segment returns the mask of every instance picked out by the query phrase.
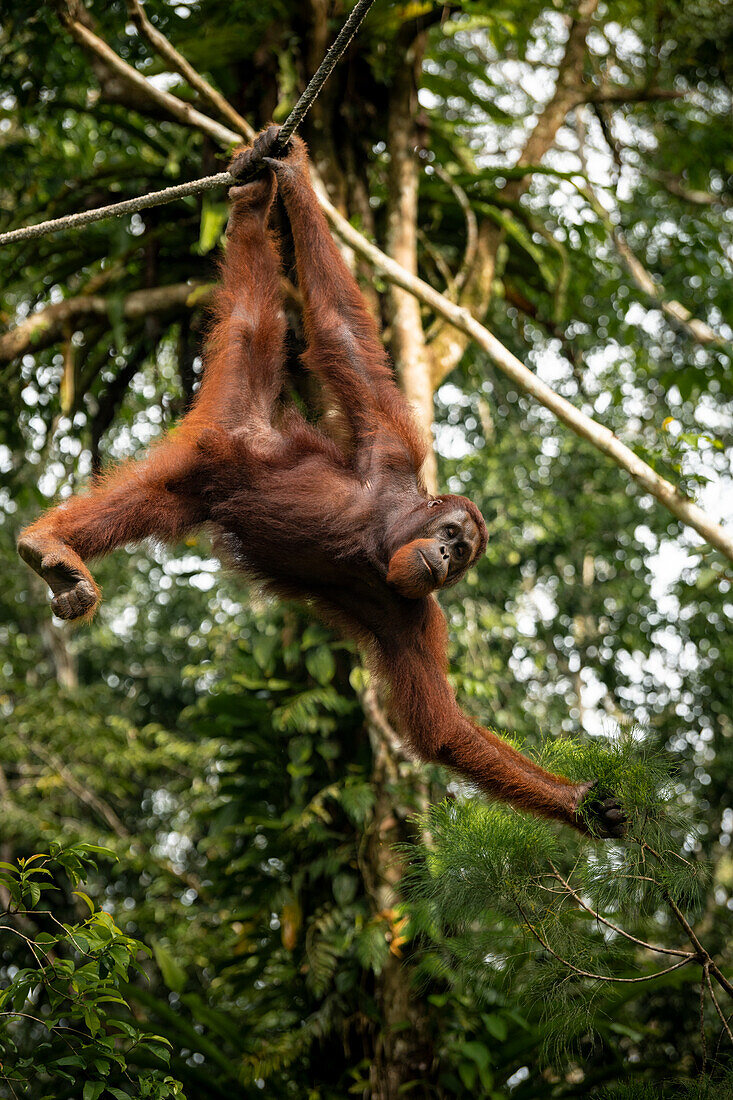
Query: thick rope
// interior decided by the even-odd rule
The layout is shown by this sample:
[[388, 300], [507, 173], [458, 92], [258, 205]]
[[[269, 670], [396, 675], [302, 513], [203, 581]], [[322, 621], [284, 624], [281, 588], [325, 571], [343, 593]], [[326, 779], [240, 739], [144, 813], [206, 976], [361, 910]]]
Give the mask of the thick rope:
[[[37, 238], [55, 232], [84, 225], [106, 218], [139, 212], [144, 209], [238, 182], [228, 171], [91, 210], [76, 213], [6, 232], [0, 235], [0, 245]], [[375, 0], [358, 0], [338, 35], [324, 57], [320, 65], [288, 116], [280, 131], [279, 144], [281, 150], [298, 127], [323, 87]]]

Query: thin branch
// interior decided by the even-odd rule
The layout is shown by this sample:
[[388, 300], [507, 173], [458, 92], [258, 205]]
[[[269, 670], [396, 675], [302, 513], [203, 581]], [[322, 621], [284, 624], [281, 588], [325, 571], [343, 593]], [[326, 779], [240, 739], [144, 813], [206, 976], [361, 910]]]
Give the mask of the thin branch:
[[525, 924], [533, 936], [550, 955], [571, 971], [583, 977], [602, 982], [630, 984], [635, 984], [647, 982], [669, 973], [689, 964], [696, 956], [691, 955], [667, 968], [648, 975], [631, 978], [603, 975], [587, 971], [577, 967], [554, 951], [529, 920], [520, 903], [515, 898], [515, 902]]
[[153, 85], [132, 66], [128, 64], [102, 39], [80, 21], [73, 16], [71, 3], [61, 3], [59, 13], [61, 20], [76, 42], [93, 53], [130, 86], [142, 93], [151, 101], [181, 123], [198, 129], [226, 147], [239, 143], [242, 137], [240, 133], [225, 127], [171, 94]]
[[165, 36], [151, 23], [138, 0], [127, 0], [127, 6], [130, 19], [159, 55], [171, 64], [174, 69], [199, 93], [204, 100], [224, 117], [238, 133], [250, 141], [254, 138], [256, 131], [214, 87], [194, 69]]
[[615, 247], [630, 273], [634, 282], [641, 291], [654, 301], [666, 316], [681, 327], [699, 343], [704, 346], [714, 345], [730, 351], [730, 342], [704, 322], [697, 318], [683, 305], [678, 300], [666, 298], [664, 289], [644, 266], [631, 249], [623, 232], [606, 217], [605, 221], [610, 231]]
[[672, 484], [658, 474], [610, 431], [559, 395], [531, 371], [465, 309], [450, 301], [418, 277], [412, 275], [365, 238], [334, 208], [321, 189], [319, 199], [327, 220], [338, 236], [382, 273], [386, 278], [410, 292], [461, 331], [473, 339], [492, 359], [497, 367], [525, 392], [541, 403], [577, 435], [605, 454], [681, 521], [694, 529], [733, 562], [733, 536], [711, 518], [694, 502], [680, 493]]
[[[0, 363], [9, 362], [27, 352], [35, 352], [52, 344], [63, 338], [66, 324], [92, 317], [108, 318], [113, 304], [112, 300], [96, 294], [85, 294], [58, 302], [32, 314], [10, 331], [0, 336]], [[182, 283], [134, 291], [127, 295], [122, 302], [122, 314], [130, 320], [167, 312], [183, 306], [198, 305], [210, 296], [212, 290], [204, 284]]]
[[433, 168], [435, 173], [450, 189], [462, 210], [464, 215], [466, 226], [466, 241], [463, 259], [460, 269], [452, 282], [452, 292], [450, 297], [457, 295], [462, 289], [475, 262], [478, 243], [478, 230], [476, 217], [466, 193], [442, 166], [434, 163]]
[[[436, 273], [444, 282], [446, 287], [445, 294], [450, 300], [456, 300], [454, 277], [449, 266], [439, 250], [433, 245], [428, 233], [418, 228], [417, 236], [426, 255], [432, 263]], [[430, 338], [428, 333], [425, 338]]]
[[592, 915], [595, 919], [623, 937], [643, 948], [654, 952], [683, 957], [688, 959], [697, 958], [697, 953], [675, 949], [649, 943], [634, 936], [604, 917], [597, 911], [583, 901], [567, 880], [563, 878], [550, 859], [550, 866], [552, 867], [553, 875], [582, 908]]
[[707, 1065], [707, 1044], [705, 1028], [705, 995], [706, 985], [707, 969], [704, 965], [700, 981], [699, 1002], [699, 1031], [702, 1053], [702, 1057], [701, 1076], [704, 1077]]
[[[475, 213], [465, 192], [442, 166], [433, 163], [432, 167], [436, 176], [448, 186], [456, 199], [463, 212], [466, 225], [466, 241], [462, 263], [456, 276], [452, 277], [449, 271], [446, 280], [446, 297], [456, 302], [473, 270], [478, 250], [478, 227]], [[447, 323], [437, 317], [425, 335], [426, 342], [431, 343], [439, 334]], [[431, 252], [431, 256], [437, 264], [437, 257]]]
[[587, 90], [579, 99], [579, 102], [592, 104], [601, 103], [612, 103], [616, 104], [675, 100], [683, 98], [688, 94], [685, 90], [665, 89], [656, 87], [628, 88], [621, 85]]
[[120, 840], [130, 840], [130, 834], [112, 807], [98, 795], [74, 776], [59, 757], [34, 743], [27, 743], [29, 750], [55, 771], [63, 780], [71, 792], [80, 800], [99, 814], [111, 830]]
[[703, 968], [704, 976], [709, 992], [715, 1008], [722, 1022], [724, 1029], [727, 1034], [732, 1045], [733, 1043], [733, 1033], [723, 1012], [716, 997], [712, 983], [710, 979], [710, 966], [706, 964]]
[[[731, 342], [705, 322], [697, 318], [680, 302], [666, 297], [665, 289], [644, 266], [632, 250], [621, 228], [614, 224], [608, 213], [599, 201], [590, 179], [586, 173], [586, 187], [582, 189], [597, 216], [610, 236], [618, 253], [637, 287], [660, 308], [663, 313], [676, 325], [681, 327], [694, 339], [703, 346], [717, 346], [731, 354]], [[620, 150], [601, 111], [596, 111], [604, 138], [619, 168], [622, 164]]]
[[730, 196], [692, 188], [685, 187], [679, 178], [670, 173], [650, 173], [651, 178], [657, 182], [669, 193], [693, 205], [700, 206], [717, 206], [730, 207], [731, 203]]
[[[724, 990], [733, 998], [733, 985], [722, 972], [698, 938], [694, 930], [672, 897], [668, 889], [664, 884], [657, 883], [665, 899], [675, 918], [685, 932], [696, 951], [700, 959], [708, 965], [710, 971]], [[641, 845], [642, 849], [647, 851], [661, 863], [663, 863], [661, 855], [657, 852], [646, 842], [642, 840]]]

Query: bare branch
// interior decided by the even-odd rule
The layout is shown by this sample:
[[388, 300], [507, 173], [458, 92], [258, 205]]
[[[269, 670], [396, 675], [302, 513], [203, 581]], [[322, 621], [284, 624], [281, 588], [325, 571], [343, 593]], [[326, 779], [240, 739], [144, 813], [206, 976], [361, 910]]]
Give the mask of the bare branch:
[[554, 951], [530, 921], [520, 903], [514, 900], [525, 924], [532, 935], [548, 953], [571, 971], [583, 977], [597, 981], [603, 982], [629, 984], [635, 984], [647, 982], [676, 970], [689, 964], [696, 956], [690, 955], [669, 967], [651, 974], [630, 978], [598, 974], [581, 969], [562, 957]]
[[[0, 336], [0, 362], [9, 362], [27, 352], [34, 352], [51, 345], [64, 337], [65, 325], [91, 317], [108, 318], [111, 306], [110, 300], [100, 295], [82, 295], [59, 302], [31, 315], [12, 330]], [[213, 288], [205, 284], [182, 283], [131, 292], [122, 302], [122, 312], [127, 319], [138, 319], [154, 314], [165, 313], [180, 307], [197, 305], [207, 300]]]
[[696, 953], [652, 944], [642, 940], [634, 936], [610, 921], [586, 903], [581, 898], [566, 879], [564, 879], [551, 861], [549, 861], [555, 878], [583, 909], [593, 916], [597, 921], [605, 925], [618, 934], [641, 947], [657, 953], [661, 953], [690, 959], [698, 957]]
[[411, 293], [475, 342], [488, 353], [497, 367], [525, 392], [541, 403], [576, 434], [604, 453], [682, 522], [693, 528], [733, 562], [733, 536], [716, 523], [694, 502], [680, 493], [672, 484], [658, 474], [610, 431], [559, 395], [531, 371], [465, 309], [450, 301], [418, 277], [411, 274], [361, 235], [332, 205], [321, 189], [319, 200], [329, 223], [338, 236], [380, 271], [389, 280]]
[[733, 1043], [733, 1033], [723, 1012], [720, 1006], [710, 979], [710, 965], [704, 965], [704, 975], [710, 996], [717, 1013], [721, 1020], [725, 1031], [732, 1045]]
[[[728, 980], [703, 946], [694, 930], [672, 897], [667, 887], [660, 883], [656, 883], [663, 895], [673, 915], [693, 946], [699, 958], [708, 965], [710, 971], [724, 990], [733, 998], [733, 984]], [[657, 852], [645, 841], [641, 841], [642, 850], [647, 851], [659, 861], [663, 862], [661, 854]]]
[[195, 128], [208, 135], [220, 144], [226, 146], [240, 143], [242, 134], [225, 127], [169, 93], [154, 86], [132, 66], [128, 64], [102, 39], [72, 14], [73, 5], [66, 3], [60, 7], [60, 18], [76, 42], [99, 58], [115, 73], [129, 85], [182, 124]]
[[609, 220], [608, 224], [617, 252], [624, 262], [638, 288], [656, 303], [664, 314], [677, 325], [681, 327], [700, 344], [704, 346], [714, 345], [730, 351], [730, 343], [720, 334], [713, 329], [705, 322], [697, 318], [683, 305], [679, 301], [665, 297], [664, 287], [659, 284], [632, 251], [621, 229], [612, 225]]
[[91, 789], [87, 787], [66, 767], [61, 759], [38, 744], [32, 743], [27, 743], [30, 751], [55, 771], [63, 780], [71, 792], [81, 801], [92, 809], [100, 816], [115, 835], [121, 839], [130, 839], [130, 834], [112, 807]]
[[[658, 306], [661, 310], [676, 326], [680, 327], [702, 346], [716, 346], [731, 353], [730, 342], [706, 323], [695, 317], [688, 309], [675, 299], [667, 298], [663, 287], [644, 266], [632, 250], [623, 232], [611, 219], [605, 209], [599, 201], [589, 177], [586, 171], [587, 186], [583, 190], [597, 216], [608, 232], [620, 257], [623, 261], [637, 287]], [[611, 132], [609, 124], [602, 110], [596, 109], [596, 114], [605, 140], [619, 169], [622, 165], [621, 152]], [[582, 144], [583, 133], [581, 128], [579, 135]]]
[[150, 21], [138, 0], [127, 0], [127, 7], [131, 20], [141, 34], [147, 39], [158, 54], [171, 64], [197, 92], [242, 136], [251, 141], [255, 135], [255, 130], [214, 87], [198, 73], [161, 32], [156, 29]]
[[651, 176], [669, 193], [693, 205], [702, 206], [722, 206], [727, 208], [731, 206], [730, 196], [686, 187], [679, 178], [669, 173], [655, 173]]
[[619, 85], [586, 90], [579, 97], [578, 102], [591, 104], [604, 103], [613, 103], [617, 104], [647, 102], [662, 100], [675, 100], [683, 98], [687, 95], [687, 91], [654, 87], [630, 88]]
[[433, 168], [435, 173], [450, 189], [457, 201], [463, 212], [466, 224], [466, 241], [463, 260], [459, 272], [452, 281], [452, 291], [449, 297], [454, 298], [462, 289], [475, 262], [478, 244], [478, 231], [476, 217], [468, 198], [465, 192], [442, 166], [434, 163]]

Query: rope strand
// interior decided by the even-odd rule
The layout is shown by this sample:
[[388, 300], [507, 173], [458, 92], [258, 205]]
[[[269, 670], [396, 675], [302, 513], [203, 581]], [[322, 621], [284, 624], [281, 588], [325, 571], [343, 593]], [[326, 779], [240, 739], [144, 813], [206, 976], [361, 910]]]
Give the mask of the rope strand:
[[[144, 209], [239, 182], [228, 171], [142, 195], [88, 211], [84, 211], [9, 231], [0, 235], [0, 245], [37, 238], [55, 232], [88, 224], [106, 218], [139, 212]], [[286, 119], [279, 136], [279, 144], [282, 149], [300, 124], [333, 71], [375, 0], [358, 0], [317, 70]]]

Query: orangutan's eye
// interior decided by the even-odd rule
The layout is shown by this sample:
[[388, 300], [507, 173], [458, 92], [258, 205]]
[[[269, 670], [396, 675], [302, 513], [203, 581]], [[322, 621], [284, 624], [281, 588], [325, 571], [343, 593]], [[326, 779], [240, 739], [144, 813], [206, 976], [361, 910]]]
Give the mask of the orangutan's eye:
[[457, 535], [459, 530], [456, 525], [448, 525], [445, 529], [445, 533], [447, 538], [453, 538]]

